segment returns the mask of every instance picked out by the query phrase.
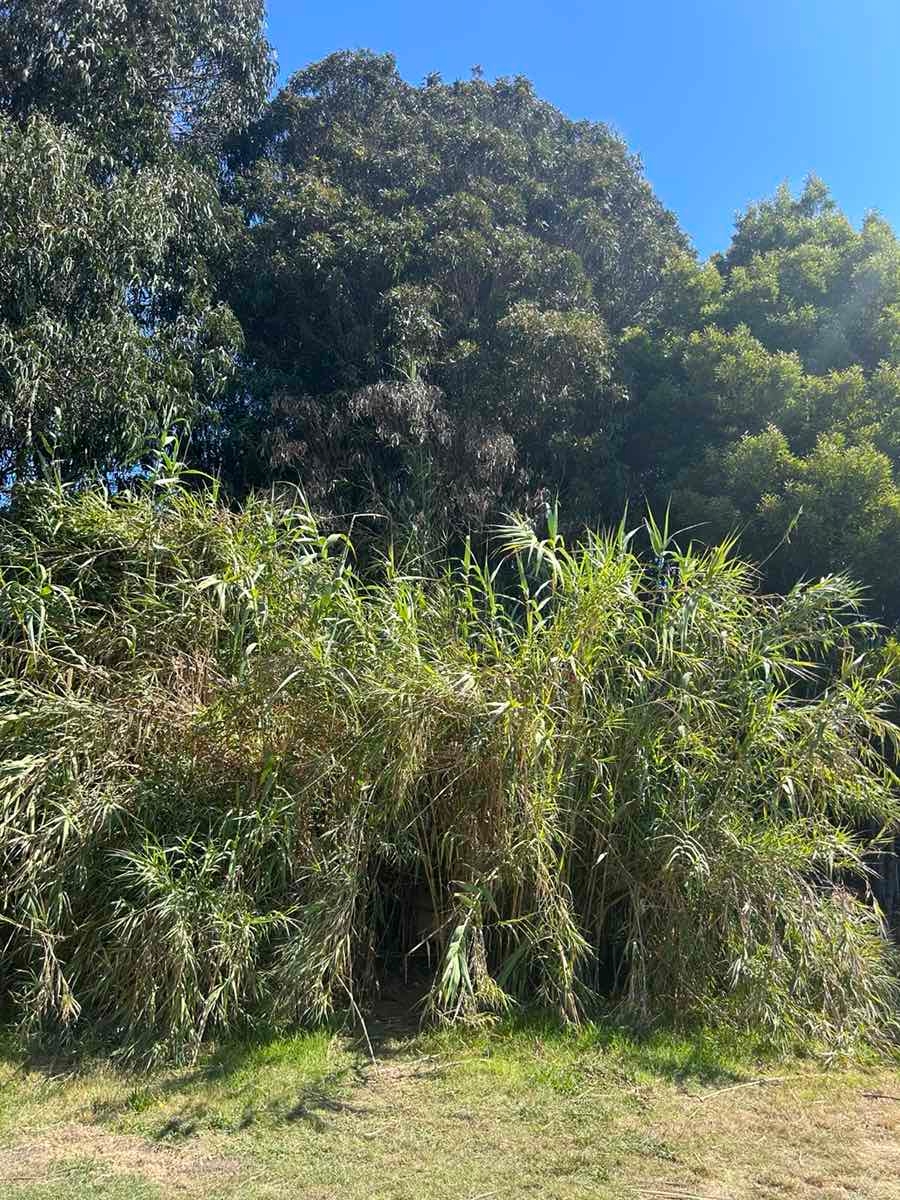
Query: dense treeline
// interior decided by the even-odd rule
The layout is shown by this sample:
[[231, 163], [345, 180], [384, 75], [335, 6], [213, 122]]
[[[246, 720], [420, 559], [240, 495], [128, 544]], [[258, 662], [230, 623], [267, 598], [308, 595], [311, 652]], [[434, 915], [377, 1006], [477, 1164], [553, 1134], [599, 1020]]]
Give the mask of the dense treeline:
[[408, 86], [387, 57], [338, 55], [295, 76], [234, 151], [234, 193], [248, 222], [225, 293], [244, 329], [249, 366], [239, 422], [229, 412], [225, 469], [239, 484], [293, 471], [327, 503], [353, 508], [374, 502], [399, 515], [422, 515], [428, 525], [477, 521], [500, 504], [567, 481], [585, 512], [619, 504], [617, 448], [624, 392], [616, 373], [617, 332], [656, 311], [665, 263], [685, 246], [673, 219], [658, 203], [623, 144], [602, 126], [573, 123], [539, 100], [525, 80]]
[[521, 80], [405, 83], [388, 56], [344, 52], [301, 71], [268, 100], [272, 71], [260, 0], [68, 4], [15, 0], [3, 10], [3, 55], [0, 61], [0, 345], [2, 349], [2, 464], [8, 485], [26, 479], [50, 456], [73, 481], [99, 471], [127, 476], [177, 417], [192, 423], [191, 459], [238, 497], [273, 480], [296, 479], [320, 512], [376, 511], [441, 543], [513, 509], [536, 511], [558, 494], [572, 529], [616, 519], [626, 503], [673, 503], [679, 518], [713, 541], [735, 530], [775, 587], [845, 567], [867, 585], [874, 613], [896, 619], [900, 363], [900, 247], [890, 226], [873, 214], [854, 230], [814, 178], [796, 198], [784, 188], [740, 217], [728, 251], [701, 264], [622, 141], [600, 124], [569, 121]]
[[[262, 0], [12, 0], [0, 6], [0, 709], [0, 919], [6, 929], [0, 992], [36, 1030], [65, 1029], [79, 1013], [132, 1047], [154, 1043], [179, 1052], [246, 1019], [315, 1017], [364, 993], [413, 948], [414, 894], [430, 897], [433, 1011], [446, 1014], [538, 996], [573, 1018], [612, 994], [642, 1016], [716, 1017], [832, 1041], [886, 1027], [895, 987], [868, 876], [897, 818], [889, 712], [896, 657], [861, 614], [897, 622], [900, 537], [900, 242], [876, 214], [854, 229], [816, 178], [747, 209], [726, 252], [701, 263], [623, 141], [604, 125], [569, 120], [520, 79], [404, 82], [390, 56], [340, 52], [299, 72], [277, 93]], [[696, 542], [679, 550], [644, 514], [668, 509]], [[615, 528], [627, 508], [642, 532], [586, 537], [580, 529]]]

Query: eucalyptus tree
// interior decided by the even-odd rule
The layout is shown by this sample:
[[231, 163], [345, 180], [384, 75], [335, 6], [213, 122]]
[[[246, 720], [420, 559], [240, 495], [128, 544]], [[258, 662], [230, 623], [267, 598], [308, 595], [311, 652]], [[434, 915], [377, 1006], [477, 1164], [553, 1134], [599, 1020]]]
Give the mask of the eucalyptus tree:
[[218, 196], [217, 159], [223, 140], [260, 108], [271, 73], [270, 53], [262, 34], [263, 5], [245, 1], [196, 3], [14, 0], [0, 7], [0, 473], [7, 485], [32, 473], [40, 456], [52, 458], [66, 477], [76, 479], [94, 471], [128, 471], [174, 415], [191, 416], [223, 386], [241, 338], [234, 317], [213, 295], [213, 264], [224, 246], [227, 224]]
[[168, 156], [172, 142], [190, 142], [200, 149], [217, 150], [223, 138], [256, 114], [272, 80], [272, 54], [263, 34], [265, 0], [6, 0], [0, 6], [0, 111], [20, 120], [37, 112], [76, 131], [108, 160], [137, 167], [154, 158]]

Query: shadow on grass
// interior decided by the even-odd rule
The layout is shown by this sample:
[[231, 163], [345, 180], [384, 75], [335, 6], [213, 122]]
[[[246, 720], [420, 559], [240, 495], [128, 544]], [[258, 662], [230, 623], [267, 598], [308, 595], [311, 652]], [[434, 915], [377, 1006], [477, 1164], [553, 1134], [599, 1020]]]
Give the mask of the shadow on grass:
[[230, 1132], [246, 1131], [260, 1123], [268, 1129], [285, 1124], [305, 1124], [319, 1134], [328, 1129], [327, 1117], [342, 1114], [365, 1115], [366, 1109], [343, 1098], [348, 1086], [348, 1071], [336, 1071], [320, 1080], [267, 1097], [263, 1102], [245, 1104], [238, 1118], [224, 1121], [215, 1109], [202, 1102], [187, 1102], [176, 1112], [168, 1116], [164, 1123], [149, 1134], [154, 1140], [171, 1142], [187, 1139], [204, 1130], [214, 1128]]
[[[10, 1028], [0, 1029], [0, 1057], [18, 1071], [38, 1074], [49, 1080], [73, 1080], [90, 1075], [100, 1069], [111, 1070], [121, 1078], [148, 1079], [164, 1070], [173, 1070], [173, 1059], [159, 1046], [136, 1047], [126, 1055], [118, 1047], [114, 1036], [90, 1029], [80, 1031], [77, 1041], [52, 1043], [35, 1038], [23, 1042]], [[242, 1034], [237, 1034], [220, 1043], [210, 1043], [203, 1047], [191, 1065], [183, 1068], [169, 1084], [176, 1088], [224, 1080], [243, 1071], [263, 1052], [273, 1046], [304, 1038], [343, 1036], [347, 1034], [348, 1023], [341, 1013], [313, 1028], [297, 1028], [287, 1033], [261, 1024]]]
[[[364, 1026], [341, 1017], [317, 1030], [286, 1036], [261, 1027], [250, 1036], [209, 1048], [197, 1064], [180, 1070], [127, 1066], [101, 1053], [36, 1053], [0, 1037], [6, 1062], [14, 1072], [36, 1072], [61, 1084], [112, 1068], [115, 1086], [89, 1103], [93, 1119], [106, 1123], [137, 1120], [149, 1136], [161, 1141], [185, 1139], [209, 1128], [234, 1133], [259, 1126], [299, 1125], [322, 1133], [331, 1118], [348, 1113], [362, 1115], [368, 1110], [354, 1102], [372, 1081], [369, 1045], [380, 1063], [409, 1063], [416, 1078], [416, 1062], [430, 1078], [452, 1071], [486, 1073], [496, 1077], [496, 1087], [538, 1094], [544, 1088], [578, 1097], [605, 1078], [610, 1088], [664, 1079], [678, 1086], [712, 1086], [744, 1081], [778, 1057], [759, 1042], [709, 1030], [677, 1031], [661, 1027], [641, 1030], [607, 1018], [573, 1028], [539, 1012], [514, 1015], [474, 1028], [419, 1029], [414, 1008], [403, 995], [373, 1009]], [[151, 1123], [153, 1110], [166, 1109], [155, 1129]]]
[[488, 1058], [506, 1058], [537, 1068], [542, 1062], [563, 1072], [608, 1073], [619, 1076], [655, 1078], [682, 1085], [692, 1082], [702, 1086], [743, 1081], [767, 1065], [776, 1063], [780, 1056], [763, 1041], [707, 1029], [677, 1030], [668, 1027], [640, 1028], [609, 1019], [589, 1022], [575, 1029], [539, 1012], [520, 1014], [504, 1018], [483, 1031], [450, 1030], [423, 1032], [405, 1047], [406, 1052], [439, 1051], [452, 1058], [464, 1054]]
[[148, 1132], [156, 1140], [183, 1140], [207, 1128], [236, 1133], [260, 1124], [268, 1128], [280, 1125], [304, 1123], [321, 1132], [328, 1114], [364, 1112], [346, 1099], [349, 1093], [367, 1085], [366, 1062], [341, 1051], [346, 1061], [337, 1067], [329, 1066], [327, 1046], [333, 1036], [319, 1031], [286, 1038], [263, 1033], [240, 1042], [230, 1042], [214, 1049], [196, 1067], [164, 1074], [132, 1074], [136, 1086], [124, 1096], [97, 1100], [92, 1104], [92, 1115], [98, 1121], [113, 1122], [150, 1112], [153, 1108], [178, 1106], [159, 1127]]

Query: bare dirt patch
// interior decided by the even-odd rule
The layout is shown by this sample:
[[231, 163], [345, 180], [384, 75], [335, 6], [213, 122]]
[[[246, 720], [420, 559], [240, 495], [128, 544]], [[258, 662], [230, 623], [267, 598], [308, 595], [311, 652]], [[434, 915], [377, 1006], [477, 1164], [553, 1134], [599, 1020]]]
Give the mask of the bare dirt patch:
[[636, 1180], [636, 1191], [650, 1197], [667, 1191], [734, 1200], [775, 1200], [790, 1197], [794, 1200], [897, 1200], [900, 1195], [900, 1102], [896, 1076], [883, 1077], [836, 1090], [818, 1086], [815, 1079], [776, 1081], [668, 1102], [650, 1123], [656, 1134], [678, 1149], [678, 1164]]
[[141, 1136], [114, 1132], [95, 1125], [71, 1122], [45, 1129], [38, 1134], [23, 1138], [11, 1147], [0, 1151], [0, 1181], [11, 1186], [43, 1182], [57, 1166], [68, 1160], [90, 1161], [116, 1174], [135, 1175], [164, 1187], [167, 1195], [189, 1195], [203, 1192], [212, 1181], [235, 1176], [240, 1169], [237, 1160], [210, 1153], [199, 1144], [186, 1143], [177, 1147], [155, 1146]]

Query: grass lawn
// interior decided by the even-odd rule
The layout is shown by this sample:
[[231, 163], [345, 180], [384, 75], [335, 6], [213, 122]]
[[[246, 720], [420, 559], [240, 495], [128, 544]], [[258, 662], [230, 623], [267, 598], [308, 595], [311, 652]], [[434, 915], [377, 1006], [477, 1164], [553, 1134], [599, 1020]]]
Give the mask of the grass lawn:
[[188, 1069], [129, 1074], [98, 1063], [29, 1062], [8, 1042], [0, 1061], [0, 1195], [6, 1200], [145, 1200], [184, 1196], [212, 1200], [419, 1200], [482, 1200], [632, 1197], [641, 1200], [716, 1198], [900, 1198], [900, 1069], [888, 1063], [838, 1064], [807, 1058], [775, 1063], [747, 1049], [739, 1051], [709, 1036], [680, 1040], [662, 1033], [639, 1042], [604, 1026], [567, 1034], [541, 1024], [508, 1024], [485, 1031], [383, 1036], [376, 1041], [376, 1062], [345, 1036], [323, 1032], [222, 1049]]

